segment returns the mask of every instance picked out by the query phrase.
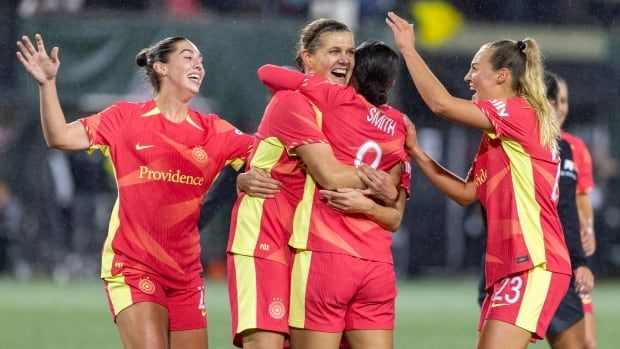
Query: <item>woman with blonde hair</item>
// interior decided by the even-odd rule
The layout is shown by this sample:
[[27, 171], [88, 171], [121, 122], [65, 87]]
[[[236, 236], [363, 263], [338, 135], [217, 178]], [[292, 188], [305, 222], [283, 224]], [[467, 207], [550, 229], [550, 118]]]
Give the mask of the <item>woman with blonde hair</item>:
[[474, 57], [465, 80], [474, 92], [473, 101], [453, 97], [436, 78], [415, 49], [415, 36], [412, 24], [390, 12], [386, 20], [393, 32], [398, 47], [403, 56], [416, 87], [425, 102], [434, 113], [448, 119], [483, 131], [481, 144], [465, 181], [442, 167], [426, 154], [417, 143], [414, 125], [407, 121], [408, 131], [407, 150], [426, 177], [443, 193], [461, 205], [468, 205], [479, 199], [486, 214], [488, 235], [485, 261], [486, 295], [482, 308], [479, 326], [480, 333], [477, 348], [526, 348], [528, 342], [543, 338], [552, 317], [567, 290], [572, 272], [567, 249], [557, 211], [559, 158], [557, 141], [560, 130], [552, 108], [547, 99], [543, 82], [543, 65], [539, 47], [534, 39], [528, 38], [519, 41], [503, 40], [483, 45]]

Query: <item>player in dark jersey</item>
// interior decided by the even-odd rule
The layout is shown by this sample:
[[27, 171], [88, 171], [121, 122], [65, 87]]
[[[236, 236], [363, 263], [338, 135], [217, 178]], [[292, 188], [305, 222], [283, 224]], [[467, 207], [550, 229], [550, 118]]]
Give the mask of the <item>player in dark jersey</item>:
[[[579, 148], [574, 146], [576, 137], [562, 131], [560, 141], [560, 156], [561, 160], [559, 185], [560, 195], [558, 205], [558, 210], [570, 256], [573, 273], [573, 278], [566, 295], [555, 314], [547, 331], [548, 341], [553, 349], [585, 348], [585, 321], [581, 295], [587, 296], [591, 293], [594, 281], [593, 275], [587, 265], [581, 239], [579, 214], [577, 204], [578, 185], [581, 172], [578, 166]], [[565, 81], [553, 73], [547, 72], [545, 78], [548, 98], [555, 110], [560, 126], [562, 126], [568, 113], [568, 93]]]
[[124, 346], [130, 348], [208, 348], [207, 326], [197, 221], [201, 204], [209, 187], [226, 164], [240, 163], [249, 153], [253, 139], [214, 114], [205, 115], [188, 107], [189, 102], [198, 92], [205, 74], [200, 51], [190, 40], [179, 37], [165, 39], [138, 53], [135, 63], [145, 69], [146, 76], [157, 94], [154, 99], [138, 103], [118, 102], [101, 112], [67, 124], [57, 95], [56, 78], [59, 67], [58, 47], [54, 47], [48, 57], [41, 35], [35, 34], [36, 48], [25, 35], [18, 43], [17, 58], [39, 85], [42, 127], [48, 146], [64, 150], [98, 149], [111, 159], [118, 187], [118, 197], [111, 216], [108, 235], [103, 248], [101, 275], [104, 281], [110, 307]]
[[487, 295], [482, 308], [479, 326], [478, 348], [525, 348], [528, 343], [544, 337], [551, 318], [565, 294], [572, 274], [569, 258], [557, 211], [558, 144], [559, 127], [551, 106], [546, 98], [543, 80], [542, 58], [536, 41], [528, 37], [522, 41], [502, 40], [483, 45], [473, 58], [470, 69], [465, 78], [474, 92], [473, 102], [451, 96], [439, 82], [416, 51], [413, 26], [393, 13], [388, 13], [387, 23], [391, 29], [418, 91], [433, 112], [445, 118], [484, 131], [480, 146], [466, 181], [443, 168], [421, 149], [415, 138], [415, 129], [411, 122], [407, 123], [410, 136], [407, 141], [408, 151], [425, 176], [443, 193], [461, 205], [468, 205], [479, 199], [487, 214], [487, 242], [485, 268]]

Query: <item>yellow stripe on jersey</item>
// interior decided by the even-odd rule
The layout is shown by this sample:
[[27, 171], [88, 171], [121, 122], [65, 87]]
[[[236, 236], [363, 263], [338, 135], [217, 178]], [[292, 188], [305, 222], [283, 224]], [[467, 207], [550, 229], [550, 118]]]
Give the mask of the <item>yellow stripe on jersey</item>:
[[319, 129], [322, 129], [322, 113], [318, 107], [314, 104], [311, 101], [310, 103], [312, 108], [315, 114], [315, 118]]
[[289, 313], [289, 326], [299, 328], [305, 328], [305, 307], [306, 291], [312, 255], [312, 251], [304, 250], [302, 251], [297, 251], [295, 254], [291, 276], [290, 310]]
[[186, 115], [186, 120], [189, 124], [198, 129], [202, 131], [204, 131], [197, 123], [192, 120], [189, 114]]
[[161, 113], [158, 107], [154, 107], [153, 109], [148, 112], [145, 113], [140, 116], [142, 117], [148, 117], [160, 114]]
[[[234, 238], [231, 247], [231, 252], [253, 256], [260, 232], [264, 199], [245, 195], [239, 205], [237, 216], [237, 222], [235, 228]], [[285, 148], [281, 142], [275, 137], [271, 137], [265, 139], [260, 142], [249, 166], [260, 168], [268, 172], [270, 172], [273, 167], [279, 160]]]
[[[316, 188], [316, 181], [311, 175], [307, 174], [302, 198], [296, 207], [293, 224], [293, 233], [289, 241], [289, 245], [298, 249], [306, 249], [307, 247], [310, 229], [310, 222], [313, 205], [313, 200]], [[322, 130], [322, 113], [317, 106], [310, 102], [312, 108], [315, 114], [317, 124]]]
[[[237, 158], [230, 160], [226, 161], [225, 166], [228, 165], [230, 165], [235, 171], [239, 171], [239, 169], [243, 166], [244, 162], [245, 161], [239, 158]], [[215, 179], [212, 181], [215, 182]]]
[[[115, 235], [120, 225], [119, 202], [119, 194], [117, 191], [117, 197], [111, 213], [107, 236], [102, 249], [102, 258], [101, 275], [102, 277], [111, 276], [111, 271], [113, 266], [113, 262], [115, 254], [112, 247], [112, 243], [114, 240]], [[99, 147], [99, 149], [108, 160], [111, 165], [112, 170], [114, 174], [114, 178], [116, 179], [116, 171], [113, 164], [109, 150], [109, 147]], [[117, 189], [118, 187], [118, 181], [117, 184]]]
[[[234, 260], [236, 281], [238, 321], [236, 329], [233, 329], [235, 333], [240, 333], [246, 330], [257, 328], [257, 293], [256, 270], [254, 258], [246, 256], [233, 254], [232, 256]], [[244, 285], [240, 288], [238, 285]]]
[[531, 332], [536, 332], [538, 322], [550, 288], [552, 273], [545, 270], [543, 266], [539, 266], [529, 270], [527, 284], [523, 296], [521, 305], [516, 320], [515, 325]]
[[129, 285], [125, 283], [125, 279], [124, 275], [120, 274], [121, 275], [106, 277], [105, 280], [107, 281], [107, 285], [106, 285], [115, 316], [119, 314], [122, 310], [133, 304], [131, 294], [131, 290]]
[[313, 177], [309, 174], [307, 174], [302, 198], [298, 204], [295, 211], [293, 223], [293, 232], [288, 245], [298, 249], [305, 249], [307, 248], [310, 229], [310, 223], [312, 212], [314, 196], [316, 188], [316, 183]]
[[535, 184], [532, 160], [520, 144], [512, 140], [502, 138], [502, 147], [510, 160], [511, 172], [511, 178], [514, 190], [514, 195], [520, 227], [523, 234], [523, 238], [534, 267], [546, 262], [543, 230], [540, 218], [541, 207], [536, 200]]

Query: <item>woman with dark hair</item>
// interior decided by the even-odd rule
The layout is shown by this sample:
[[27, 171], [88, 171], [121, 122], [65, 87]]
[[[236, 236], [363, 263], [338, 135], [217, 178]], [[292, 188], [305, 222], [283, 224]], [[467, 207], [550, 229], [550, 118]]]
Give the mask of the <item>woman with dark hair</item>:
[[[391, 235], [389, 231], [398, 227], [402, 210], [383, 205], [404, 206], [404, 196], [393, 184], [401, 181], [401, 162], [407, 158], [404, 152], [404, 128], [401, 114], [390, 117], [346, 87], [353, 73], [354, 57], [353, 35], [344, 24], [329, 19], [320, 19], [310, 23], [301, 31], [297, 62], [306, 72], [315, 72], [308, 76], [308, 92], [334, 99], [328, 102], [348, 101], [356, 112], [354, 117], [340, 116], [326, 108], [326, 101], [314, 103], [298, 91], [289, 90], [305, 80], [304, 74], [273, 66], [260, 68], [259, 77], [272, 79], [268, 86], [277, 91], [267, 108], [257, 133], [257, 141], [249, 162], [251, 168], [260, 168], [283, 183], [281, 190], [272, 200], [264, 201], [240, 196], [235, 207], [229, 243], [229, 282], [235, 344], [250, 348], [274, 348], [282, 345], [272, 341], [261, 347], [261, 340], [278, 333], [285, 334], [291, 324], [291, 346], [297, 348], [338, 348], [344, 330], [353, 348], [368, 342], [379, 348], [391, 346], [396, 291], [394, 273], [389, 250]], [[358, 170], [353, 165], [368, 162], [381, 169], [396, 167], [394, 177], [367, 167]], [[386, 191], [377, 196], [378, 203], [357, 190], [337, 188], [364, 188], [360, 175], [372, 189], [363, 193]], [[287, 293], [289, 278], [292, 282], [290, 314], [283, 305], [290, 303], [273, 291], [277, 284], [280, 293]], [[327, 279], [322, 278], [320, 271], [323, 267], [333, 268], [335, 272]], [[351, 299], [356, 293], [360, 298], [346, 306], [341, 304], [341, 296]], [[338, 288], [324, 287], [333, 283], [332, 277], [343, 281]], [[300, 249], [293, 260], [287, 243]], [[409, 187], [409, 174], [403, 174], [403, 185]], [[253, 274], [251, 285], [243, 275]], [[268, 310], [271, 318], [259, 315]], [[325, 311], [332, 312], [333, 316], [324, 317]], [[370, 280], [372, 285], [361, 285]], [[290, 263], [294, 270], [290, 276]]]
[[466, 180], [460, 178], [442, 167], [422, 150], [416, 139], [414, 126], [408, 121], [407, 149], [412, 158], [427, 178], [443, 193], [461, 205], [468, 205], [479, 199], [486, 214], [487, 236], [485, 265], [486, 295], [481, 311], [478, 348], [526, 348], [528, 343], [544, 337], [551, 319], [567, 290], [572, 272], [567, 249], [557, 211], [559, 158], [557, 141], [560, 130], [552, 108], [546, 97], [543, 79], [543, 63], [538, 45], [534, 39], [528, 38], [519, 41], [501, 40], [483, 45], [474, 57], [465, 79], [474, 92], [473, 101], [452, 97], [437, 79], [416, 50], [413, 25], [390, 11], [386, 21], [404, 58], [417, 90], [433, 112], [447, 119], [483, 131], [481, 144]]
[[66, 150], [101, 150], [112, 162], [118, 188], [118, 197], [111, 216], [108, 235], [103, 247], [101, 273], [110, 307], [125, 348], [208, 348], [206, 312], [197, 221], [205, 194], [224, 166], [234, 163], [238, 165], [247, 155], [254, 140], [214, 114], [206, 115], [189, 108], [188, 103], [198, 92], [205, 74], [200, 51], [191, 41], [181, 37], [167, 38], [139, 52], [135, 63], [143, 69], [155, 92], [154, 99], [138, 103], [118, 102], [99, 113], [67, 123], [57, 95], [56, 78], [59, 67], [58, 47], [54, 47], [48, 57], [41, 35], [35, 34], [36, 48], [25, 35], [18, 43], [17, 57], [27, 71], [39, 84], [42, 128], [48, 147]]
[[[398, 64], [398, 55], [383, 43], [375, 41], [364, 42], [355, 51], [355, 67], [352, 72], [353, 83], [360, 95], [339, 75], [343, 71], [322, 63], [325, 52], [329, 57], [331, 36], [327, 33], [317, 37], [310, 50], [304, 49], [301, 54], [304, 74], [268, 64], [259, 69], [259, 78], [272, 89], [298, 89], [321, 113], [321, 130], [340, 161], [362, 167], [369, 177], [382, 174], [370, 170], [374, 168], [386, 171], [397, 167], [396, 180], [389, 182], [392, 194], [380, 201], [394, 207], [398, 218], [391, 225], [381, 221], [390, 215], [380, 217], [364, 216], [363, 206], [373, 201], [358, 190], [340, 188], [336, 190], [320, 190], [314, 201], [310, 215], [310, 229], [295, 229], [289, 243], [296, 250], [292, 276], [290, 325], [292, 345], [299, 348], [330, 347], [337, 348], [343, 334], [352, 347], [391, 348], [396, 290], [391, 250], [391, 232], [398, 227], [409, 185], [409, 168], [404, 149], [405, 131], [402, 114], [386, 104], [389, 91], [395, 83]], [[329, 287], [337, 280], [341, 281], [338, 288]], [[326, 268], [333, 271], [329, 276], [322, 273]], [[406, 169], [399, 173], [404, 162]], [[370, 286], [369, 280], [378, 283]], [[397, 192], [394, 185], [400, 186]]]
[[[584, 307], [582, 303], [582, 297], [587, 299], [593, 290], [594, 278], [587, 264], [585, 250], [582, 245], [582, 235], [580, 231], [583, 225], [580, 221], [580, 217], [588, 217], [587, 213], [581, 214], [579, 204], [580, 196], [585, 197], [585, 203], [589, 205], [587, 194], [593, 185], [590, 155], [582, 140], [562, 130], [560, 137], [560, 170], [558, 211], [570, 257], [573, 271], [573, 276], [567, 293], [551, 321], [547, 334], [547, 338], [552, 348], [557, 349], [586, 348], [586, 333], [588, 325], [584, 315]], [[555, 74], [548, 71], [545, 75], [545, 83], [547, 90], [547, 97], [554, 109], [561, 128], [568, 114], [568, 89], [565, 81]], [[594, 251], [588, 250], [590, 254]]]

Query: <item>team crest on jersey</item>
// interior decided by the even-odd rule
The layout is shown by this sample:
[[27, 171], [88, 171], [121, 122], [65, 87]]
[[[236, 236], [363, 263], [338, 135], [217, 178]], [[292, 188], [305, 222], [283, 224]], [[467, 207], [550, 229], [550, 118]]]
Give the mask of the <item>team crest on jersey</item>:
[[153, 294], [155, 291], [155, 284], [147, 277], [145, 278], [141, 278], [139, 283], [138, 286], [141, 291], [146, 294]]
[[286, 309], [284, 304], [281, 299], [276, 298], [270, 303], [269, 308], [269, 315], [273, 318], [277, 320], [278, 320], [282, 319], [285, 315], [286, 313]]
[[203, 163], [207, 161], [208, 157], [207, 153], [199, 146], [195, 146], [192, 151], [192, 155], [197, 162]]

